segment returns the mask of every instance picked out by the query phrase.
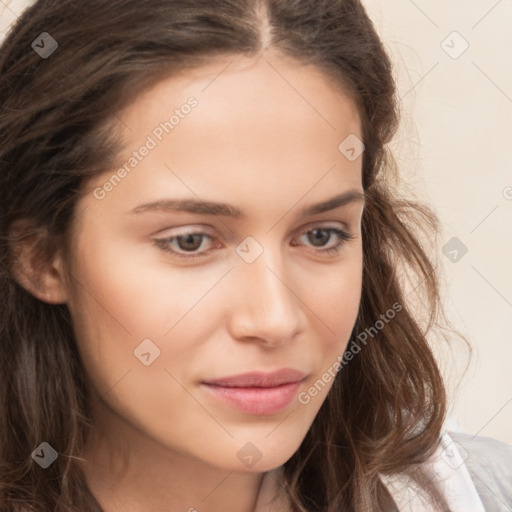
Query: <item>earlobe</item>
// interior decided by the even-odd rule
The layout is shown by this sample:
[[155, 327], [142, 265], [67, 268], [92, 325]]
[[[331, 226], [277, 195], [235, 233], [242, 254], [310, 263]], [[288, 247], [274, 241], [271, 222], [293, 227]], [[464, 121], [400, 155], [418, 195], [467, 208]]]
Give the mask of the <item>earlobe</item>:
[[66, 302], [68, 298], [64, 263], [61, 250], [57, 250], [53, 255], [48, 254], [48, 238], [46, 230], [31, 230], [29, 234], [26, 230], [22, 236], [13, 234], [10, 239], [12, 252], [12, 272], [15, 279], [25, 290], [40, 300], [52, 304], [61, 304]]

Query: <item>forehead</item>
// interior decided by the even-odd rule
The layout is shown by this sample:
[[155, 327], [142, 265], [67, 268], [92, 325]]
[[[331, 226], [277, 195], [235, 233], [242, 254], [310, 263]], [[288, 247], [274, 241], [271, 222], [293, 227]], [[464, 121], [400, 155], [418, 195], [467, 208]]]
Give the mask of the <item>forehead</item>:
[[[119, 156], [119, 166], [133, 161], [135, 165], [126, 178], [109, 193], [109, 200], [115, 197], [132, 209], [142, 202], [151, 202], [170, 196], [177, 198], [206, 198], [213, 201], [237, 200], [237, 204], [260, 209], [262, 204], [269, 210], [268, 216], [278, 216], [283, 208], [299, 202], [307, 195], [308, 203], [320, 201], [346, 190], [361, 188], [361, 158], [347, 159], [339, 145], [348, 137], [361, 137], [359, 116], [355, 104], [341, 87], [317, 68], [273, 55], [250, 59], [243, 57], [227, 57], [194, 69], [189, 69], [162, 80], [148, 89], [119, 114], [125, 147], [124, 153]], [[151, 147], [140, 160], [135, 161], [134, 151], [146, 145], [151, 138]], [[105, 175], [96, 180], [96, 186], [109, 177]]]
[[315, 66], [302, 64], [290, 58], [272, 54], [250, 58], [243, 56], [228, 56], [220, 57], [207, 64], [184, 70], [160, 81], [139, 95], [120, 115], [132, 133], [149, 128], [146, 122], [161, 121], [177, 110], [192, 96], [196, 98], [200, 107], [194, 110], [194, 117], [200, 119], [202, 124], [214, 120], [218, 131], [227, 131], [236, 124], [236, 129], [255, 130], [262, 121], [266, 121], [267, 133], [275, 132], [282, 127], [287, 131], [298, 132], [307, 121], [311, 130], [318, 130], [339, 138], [348, 129], [359, 136], [359, 116], [355, 104], [339, 82]]

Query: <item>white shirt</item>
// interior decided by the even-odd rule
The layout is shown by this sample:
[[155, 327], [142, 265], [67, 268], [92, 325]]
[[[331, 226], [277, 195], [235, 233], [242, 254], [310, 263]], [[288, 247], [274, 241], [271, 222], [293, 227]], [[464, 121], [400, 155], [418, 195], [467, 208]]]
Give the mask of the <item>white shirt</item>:
[[[445, 432], [441, 437], [441, 444], [426, 464], [436, 477], [452, 512], [486, 512], [481, 500], [465, 464], [468, 454], [465, 449]], [[432, 512], [432, 507], [422, 495], [417, 485], [408, 478], [403, 476], [391, 477], [382, 476], [382, 480], [388, 488], [401, 512]]]

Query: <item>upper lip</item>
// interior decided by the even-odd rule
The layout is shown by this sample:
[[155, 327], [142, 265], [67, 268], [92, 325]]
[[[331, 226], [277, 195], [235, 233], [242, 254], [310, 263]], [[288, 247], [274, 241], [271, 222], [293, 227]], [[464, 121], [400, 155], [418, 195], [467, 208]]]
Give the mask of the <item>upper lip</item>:
[[204, 381], [205, 384], [228, 387], [275, 387], [280, 385], [302, 381], [305, 377], [304, 373], [294, 369], [286, 368], [271, 372], [259, 372], [257, 371]]

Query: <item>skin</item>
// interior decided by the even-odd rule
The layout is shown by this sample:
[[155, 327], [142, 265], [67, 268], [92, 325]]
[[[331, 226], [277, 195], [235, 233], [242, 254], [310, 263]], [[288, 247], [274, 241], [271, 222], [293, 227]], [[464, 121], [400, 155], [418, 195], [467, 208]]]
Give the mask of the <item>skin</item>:
[[[270, 498], [280, 490], [280, 468], [300, 446], [332, 384], [332, 380], [306, 405], [295, 399], [281, 413], [264, 416], [244, 413], [209, 396], [199, 382], [255, 370], [270, 371], [285, 367], [299, 369], [307, 375], [298, 392], [304, 392], [328, 370], [345, 349], [357, 317], [362, 281], [361, 201], [300, 219], [297, 212], [306, 205], [319, 203], [348, 190], [362, 191], [360, 157], [350, 162], [337, 147], [351, 132], [361, 138], [359, 117], [355, 105], [342, 88], [317, 69], [274, 54], [256, 58], [226, 57], [159, 82], [119, 114], [119, 128], [126, 142], [126, 152], [118, 158], [120, 166], [172, 112], [193, 95], [199, 103], [129, 174], [100, 200], [93, 194], [116, 170], [94, 178], [77, 206], [70, 262], [56, 256], [47, 279], [47, 302], [65, 302], [70, 309], [78, 345], [96, 397], [93, 408], [94, 427], [83, 466], [90, 487], [105, 511], [267, 511]], [[152, 211], [135, 214], [129, 212], [141, 204], [168, 198], [187, 198], [225, 202], [240, 208], [248, 216], [244, 220], [199, 214]], [[173, 256], [152, 242], [192, 231], [207, 233], [192, 250], [207, 256], [187, 260]], [[327, 226], [347, 230], [353, 236], [338, 253], [320, 253], [338, 242], [337, 235], [326, 231], [318, 242], [306, 231]], [[147, 337], [160, 349], [160, 355], [147, 367], [134, 356], [134, 351]], [[264, 251], [251, 264], [243, 260], [235, 250], [250, 235]], [[249, 441], [258, 448], [262, 458], [250, 468], [243, 464], [236, 454]], [[177, 252], [186, 253], [187, 244], [168, 243]], [[287, 510], [282, 493], [274, 510]], [[122, 452], [127, 454], [127, 467], [123, 473]], [[66, 263], [74, 279], [66, 279]]]

